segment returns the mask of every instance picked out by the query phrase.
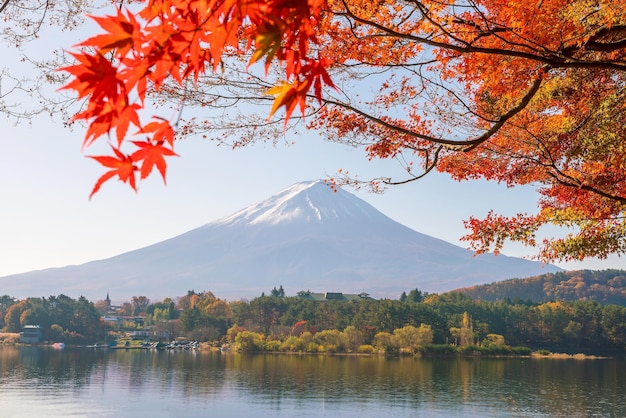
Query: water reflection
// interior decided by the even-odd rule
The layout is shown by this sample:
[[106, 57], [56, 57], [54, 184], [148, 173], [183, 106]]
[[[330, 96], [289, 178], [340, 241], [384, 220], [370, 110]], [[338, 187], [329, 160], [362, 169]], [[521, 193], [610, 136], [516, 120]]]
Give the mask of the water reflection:
[[256, 416], [291, 416], [296, 412], [301, 416], [390, 416], [459, 416], [626, 416], [626, 381], [624, 360], [520, 359], [430, 359], [295, 355], [246, 355], [180, 351], [73, 349], [58, 351], [40, 347], [0, 347], [0, 403], [4, 416], [66, 416], [131, 416], [135, 414], [158, 416], [177, 416], [176, 411], [183, 408], [186, 416], [205, 416], [209, 412], [234, 416], [254, 412]]
[[1, 347], [0, 352], [0, 385], [5, 379], [27, 381], [34, 385], [51, 386], [68, 384], [78, 388], [88, 384], [91, 375], [98, 366], [98, 359], [90, 352], [81, 353], [76, 351], [69, 351], [60, 355], [49, 355], [50, 349], [37, 347], [23, 347], [19, 349], [12, 347]]

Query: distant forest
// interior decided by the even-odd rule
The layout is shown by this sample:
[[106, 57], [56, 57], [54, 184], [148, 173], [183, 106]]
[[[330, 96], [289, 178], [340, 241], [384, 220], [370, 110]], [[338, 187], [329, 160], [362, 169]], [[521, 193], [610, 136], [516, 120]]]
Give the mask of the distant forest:
[[[624, 354], [626, 350], [626, 306], [596, 302], [587, 292], [582, 300], [571, 301], [555, 300], [532, 301], [544, 297], [544, 293], [515, 293], [504, 295], [496, 301], [481, 300], [460, 292], [428, 295], [415, 288], [395, 299], [328, 300], [324, 301], [308, 300], [299, 296], [286, 297], [282, 287], [249, 301], [228, 301], [217, 297], [210, 291], [190, 291], [184, 296], [152, 303], [146, 296], [136, 296], [121, 306], [110, 306], [109, 301], [90, 302], [81, 297], [75, 300], [63, 295], [19, 300], [6, 296], [0, 297], [0, 325], [6, 332], [19, 332], [24, 325], [41, 325], [46, 340], [80, 344], [115, 339], [124, 339], [140, 330], [143, 338], [170, 340], [177, 338], [210, 342], [214, 345], [228, 344], [244, 351], [281, 351], [323, 353], [331, 352], [396, 354], [403, 352], [424, 353], [436, 346], [436, 352], [446, 352], [450, 349], [484, 350], [488, 353], [502, 353], [522, 347], [553, 352], [599, 354]], [[603, 286], [608, 289], [624, 278], [624, 272], [612, 271], [595, 274], [582, 272], [543, 276], [542, 289], [568, 287], [597, 289]], [[101, 319], [105, 316], [116, 316], [123, 320], [115, 326]], [[549, 281], [547, 276], [564, 278], [567, 286]], [[600, 276], [605, 277], [601, 285], [598, 281]]]
[[474, 299], [489, 301], [519, 300], [536, 302], [561, 301], [596, 301], [602, 304], [610, 304], [626, 306], [626, 270], [618, 270], [613, 269], [599, 271], [583, 270], [552, 273], [523, 279], [513, 279], [465, 288], [456, 291], [467, 295]]

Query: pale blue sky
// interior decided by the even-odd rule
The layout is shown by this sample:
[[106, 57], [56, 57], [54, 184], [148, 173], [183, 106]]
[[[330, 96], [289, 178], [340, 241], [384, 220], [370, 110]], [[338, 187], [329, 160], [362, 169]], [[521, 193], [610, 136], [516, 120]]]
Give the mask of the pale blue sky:
[[[0, 220], [0, 276], [49, 267], [80, 263], [112, 256], [166, 239], [227, 215], [266, 198], [295, 182], [326, 177], [342, 167], [365, 177], [378, 174], [390, 164], [367, 163], [361, 151], [323, 142], [315, 137], [296, 138], [296, 145], [274, 147], [261, 144], [246, 149], [230, 150], [197, 139], [180, 143], [177, 149], [181, 156], [170, 160], [167, 186], [156, 176], [141, 184], [139, 194], [117, 181], [107, 182], [90, 202], [88, 195], [95, 181], [102, 172], [95, 162], [83, 157], [80, 150], [82, 129], [71, 132], [44, 119], [27, 126], [9, 126], [3, 120], [0, 159], [0, 191], [2, 195], [2, 216]], [[437, 174], [412, 184], [393, 188], [382, 195], [350, 190], [393, 219], [420, 232], [465, 246], [456, 240], [465, 233], [461, 221], [472, 215], [482, 216], [491, 208], [505, 214], [534, 210], [536, 195], [529, 189], [510, 189], [486, 182], [459, 183]], [[610, 260], [563, 266], [574, 268], [626, 268], [624, 258]], [[532, 249], [510, 246], [503, 253], [520, 256], [532, 254]]]
[[[103, 172], [96, 163], [82, 156], [81, 145], [84, 129], [78, 126], [72, 131], [65, 129], [60, 122], [44, 117], [17, 126], [0, 115], [0, 188], [2, 207], [0, 221], [0, 276], [50, 267], [81, 263], [109, 257], [161, 241], [225, 216], [268, 197], [296, 182], [332, 176], [340, 168], [358, 174], [362, 179], [387, 174], [398, 167], [392, 162], [367, 162], [363, 151], [323, 142], [312, 132], [294, 139], [296, 144], [288, 147], [259, 144], [244, 149], [232, 150], [198, 139], [187, 140], [176, 145], [180, 158], [170, 159], [167, 187], [157, 175], [140, 185], [139, 194], [117, 181], [109, 181], [90, 202], [88, 197], [95, 181]], [[457, 183], [443, 175], [435, 174], [412, 184], [392, 188], [382, 195], [350, 190], [393, 219], [415, 230], [463, 246], [458, 240], [465, 232], [461, 221], [472, 215], [483, 217], [490, 208], [506, 215], [535, 211], [536, 194], [529, 188], [508, 189], [503, 186], [483, 182]], [[76, 42], [76, 35], [55, 36], [29, 47], [30, 55], [49, 51], [49, 45], [67, 47]], [[608, 260], [561, 264], [564, 268], [626, 268], [626, 258], [613, 257]], [[502, 252], [508, 255], [523, 256], [533, 254], [532, 249], [509, 246]], [[15, 51], [3, 51], [0, 67], [18, 62]]]

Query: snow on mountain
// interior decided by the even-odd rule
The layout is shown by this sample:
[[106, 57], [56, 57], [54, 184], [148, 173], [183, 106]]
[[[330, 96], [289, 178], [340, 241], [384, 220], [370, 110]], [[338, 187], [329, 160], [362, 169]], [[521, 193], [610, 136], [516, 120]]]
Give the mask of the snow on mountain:
[[353, 196], [339, 190], [335, 192], [321, 181], [312, 181], [294, 184], [276, 195], [264, 201], [217, 221], [211, 224], [248, 224], [252, 225], [263, 224], [275, 225], [282, 224], [293, 224], [298, 222], [307, 223], [321, 223], [337, 221], [354, 221], [361, 219], [380, 217], [380, 213], [364, 201], [360, 200], [355, 200]]
[[231, 299], [252, 298], [281, 284], [290, 296], [301, 290], [323, 291], [341, 291], [347, 293], [367, 292], [376, 298], [397, 298], [402, 292], [417, 288], [430, 292], [438, 292], [511, 278], [521, 278], [561, 270], [557, 267], [512, 257], [487, 255], [475, 257], [472, 252], [438, 239], [419, 233], [392, 220], [361, 199], [343, 190], [334, 191], [320, 180], [295, 184], [264, 201], [173, 238], [107, 259], [94, 261], [80, 265], [29, 272], [0, 278], [0, 292], [17, 297], [64, 294], [74, 297], [83, 295], [93, 300], [102, 299], [108, 290], [115, 298], [129, 299], [132, 295], [145, 295], [155, 300], [183, 295], [189, 290], [210, 290], [219, 297]]

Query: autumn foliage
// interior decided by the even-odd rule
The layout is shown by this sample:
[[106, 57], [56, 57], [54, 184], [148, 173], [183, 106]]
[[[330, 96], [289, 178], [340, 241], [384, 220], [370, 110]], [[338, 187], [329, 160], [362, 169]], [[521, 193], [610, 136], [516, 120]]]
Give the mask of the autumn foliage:
[[[403, 166], [404, 178], [381, 177], [368, 183], [374, 188], [416, 180], [436, 168], [459, 180], [488, 179], [510, 185], [533, 185], [539, 190], [538, 213], [507, 216], [490, 213], [483, 219], [468, 219], [468, 240], [476, 251], [500, 250], [508, 239], [539, 247], [538, 257], [544, 260], [572, 259], [626, 252], [626, 137], [626, 11], [621, 0], [546, 0], [537, 2], [489, 0], [455, 2], [386, 0], [375, 1], [351, 0], [209, 0], [203, 1], [149, 0], [137, 11], [122, 8], [114, 15], [94, 18], [103, 32], [77, 45], [76, 64], [62, 69], [72, 75], [66, 87], [86, 100], [85, 109], [74, 117], [87, 123], [86, 147], [104, 135], [112, 138], [113, 155], [92, 157], [108, 170], [95, 184], [93, 195], [107, 179], [116, 177], [135, 188], [137, 175], [144, 179], [156, 168], [165, 180], [166, 158], [174, 155], [175, 140], [198, 132], [202, 122], [180, 124], [181, 119], [156, 115], [145, 122], [147, 96], [163, 94], [189, 104], [202, 103], [197, 94], [189, 97], [184, 83], [194, 82], [198, 91], [209, 94], [208, 80], [228, 83], [230, 63], [244, 59], [247, 70], [259, 62], [271, 86], [264, 91], [275, 99], [266, 114], [284, 119], [283, 130], [304, 116], [306, 124], [331, 140], [363, 147], [369, 158], [396, 158]], [[574, 228], [568, 237], [536, 242], [538, 228], [548, 223]], [[337, 178], [336, 182], [355, 182], [349, 178]], [[246, 89], [235, 83], [244, 98]]]
[[[277, 96], [271, 114], [284, 105], [289, 116], [298, 105], [304, 111], [307, 93], [312, 89], [320, 99], [322, 84], [333, 85], [324, 67], [328, 62], [318, 55], [311, 59], [309, 45], [316, 42], [315, 26], [319, 18], [321, 4], [304, 0], [254, 1], [184, 1], [158, 0], [149, 2], [146, 7], [135, 15], [128, 10], [120, 10], [115, 16], [92, 17], [105, 31], [78, 44], [84, 51], [73, 54], [78, 64], [60, 69], [71, 74], [74, 79], [63, 88], [76, 90], [79, 98], [88, 98], [86, 109], [75, 116], [74, 120], [86, 120], [88, 124], [84, 145], [88, 146], [103, 135], [112, 135], [114, 139], [114, 156], [92, 157], [109, 169], [96, 183], [91, 195], [99, 190], [102, 183], [115, 176], [135, 188], [135, 176], [138, 171], [142, 179], [146, 178], [155, 166], [165, 180], [166, 170], [165, 157], [176, 155], [174, 151], [175, 132], [169, 120], [156, 116], [149, 122], [142, 122], [140, 114], [149, 88], [158, 90], [165, 80], [171, 78], [180, 83], [189, 78], [196, 80], [206, 71], [219, 70], [224, 55], [255, 49], [249, 60], [250, 65], [266, 56], [266, 68], [275, 60], [284, 64], [286, 78], [292, 82], [278, 85], [268, 93]], [[141, 137], [142, 141], [129, 141], [139, 149], [127, 155], [121, 152], [122, 144], [132, 136]], [[134, 130], [129, 136], [131, 126]]]

